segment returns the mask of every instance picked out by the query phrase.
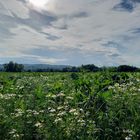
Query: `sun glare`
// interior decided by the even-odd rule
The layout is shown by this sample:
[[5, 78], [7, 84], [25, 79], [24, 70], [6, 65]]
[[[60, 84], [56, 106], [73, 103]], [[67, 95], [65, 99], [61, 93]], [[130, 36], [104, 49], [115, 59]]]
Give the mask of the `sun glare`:
[[44, 8], [45, 6], [49, 1], [50, 0], [28, 0], [30, 4], [31, 4], [36, 7], [40, 8]]

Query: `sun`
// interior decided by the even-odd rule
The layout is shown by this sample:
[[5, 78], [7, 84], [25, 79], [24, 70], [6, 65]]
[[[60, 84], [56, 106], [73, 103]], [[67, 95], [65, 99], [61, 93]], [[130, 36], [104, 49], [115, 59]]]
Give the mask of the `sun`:
[[32, 6], [39, 8], [43, 8], [48, 4], [49, 0], [28, 0], [29, 3], [33, 5]]

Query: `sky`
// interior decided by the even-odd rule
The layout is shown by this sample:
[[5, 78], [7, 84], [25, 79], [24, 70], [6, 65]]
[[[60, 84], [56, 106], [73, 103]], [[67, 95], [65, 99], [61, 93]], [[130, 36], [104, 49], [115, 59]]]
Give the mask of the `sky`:
[[84, 64], [94, 64], [98, 66], [114, 66], [128, 64], [126, 65], [140, 66], [140, 0], [0, 0], [0, 64], [6, 63], [10, 61], [27, 64], [40, 64], [73, 65], [77, 66]]

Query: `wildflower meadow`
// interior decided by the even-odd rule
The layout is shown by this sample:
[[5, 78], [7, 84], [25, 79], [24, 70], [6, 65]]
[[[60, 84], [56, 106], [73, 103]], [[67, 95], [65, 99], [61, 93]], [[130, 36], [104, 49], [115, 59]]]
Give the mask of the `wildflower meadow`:
[[106, 72], [90, 73], [78, 72], [80, 73], [59, 73], [52, 72], [48, 73], [0, 73], [0, 140], [139, 140], [140, 138], [140, 73], [110, 73]]

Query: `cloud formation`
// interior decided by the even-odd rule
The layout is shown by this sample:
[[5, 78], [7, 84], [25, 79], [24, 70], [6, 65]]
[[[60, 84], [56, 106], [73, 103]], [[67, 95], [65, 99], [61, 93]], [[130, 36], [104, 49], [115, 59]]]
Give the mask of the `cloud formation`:
[[92, 0], [50, 0], [48, 4], [42, 8], [35, 7], [30, 4], [27, 0], [5, 0], [7, 1], [0, 0], [0, 54], [1, 64], [10, 60], [19, 61], [24, 60], [23, 63], [41, 63], [62, 64], [79, 65], [84, 64], [93, 63], [97, 65], [113, 65], [128, 64], [133, 65], [140, 66], [139, 62], [140, 58], [139, 54], [140, 50], [139, 43], [140, 45], [140, 36], [139, 38], [140, 30], [140, 0]]

